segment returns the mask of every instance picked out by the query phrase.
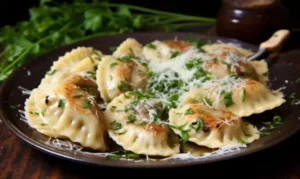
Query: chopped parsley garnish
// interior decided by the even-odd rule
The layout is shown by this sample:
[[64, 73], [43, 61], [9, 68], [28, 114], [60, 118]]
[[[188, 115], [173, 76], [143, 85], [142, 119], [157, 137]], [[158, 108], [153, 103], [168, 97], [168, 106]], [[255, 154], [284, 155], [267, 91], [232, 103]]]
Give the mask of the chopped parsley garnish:
[[134, 123], [136, 120], [136, 116], [132, 115], [129, 115], [127, 119], [128, 123]]
[[179, 130], [181, 133], [181, 140], [184, 144], [185, 143], [188, 141], [189, 137], [188, 133], [190, 130], [191, 129], [185, 130], [184, 131], [184, 127], [189, 123], [186, 123], [180, 126], [178, 126], [170, 125], [171, 128]]
[[146, 44], [146, 47], [153, 49], [156, 49], [156, 46], [154, 44], [150, 43]]
[[216, 58], [214, 58], [213, 61], [215, 63], [217, 63], [218, 59]]
[[289, 99], [295, 99], [296, 97], [296, 93], [292, 93], [289, 95]]
[[117, 107], [115, 106], [111, 106], [110, 109], [111, 112], [115, 112]]
[[244, 102], [246, 98], [246, 91], [247, 90], [243, 89], [242, 94], [242, 102]]
[[41, 115], [44, 116], [45, 116], [46, 108], [43, 108], [41, 111]]
[[121, 151], [123, 152], [113, 153], [115, 154], [110, 154], [106, 156], [106, 159], [113, 160], [117, 160], [121, 158], [130, 159], [138, 159], [141, 157], [137, 154], [132, 152], [126, 151]]
[[177, 57], [180, 53], [179, 51], [173, 51], [175, 52], [171, 52], [171, 58], [173, 58]]
[[82, 93], [78, 92], [76, 93], [71, 97], [75, 98], [79, 98], [83, 96]]
[[33, 115], [39, 115], [39, 113], [37, 112], [30, 111], [29, 113]]
[[200, 130], [199, 129], [204, 127], [204, 123], [202, 119], [199, 117], [197, 117], [195, 122], [194, 122], [189, 126], [196, 131]]
[[85, 77], [87, 77], [91, 78], [96, 79], [96, 75], [95, 72], [88, 71], [88, 73], [87, 71]]
[[115, 121], [114, 120], [111, 124], [111, 129], [114, 130], [118, 130], [122, 128], [122, 124]]
[[212, 106], [212, 101], [207, 97], [206, 96], [203, 100], [204, 103], [209, 106]]
[[192, 115], [193, 114], [193, 110], [189, 108], [189, 109], [186, 110], [184, 114], [187, 115]]
[[117, 46], [110, 46], [109, 49], [112, 53], [113, 52], [117, 50]]
[[126, 82], [122, 81], [121, 82], [118, 86], [118, 88], [119, 90], [124, 92], [130, 90], [130, 87]]
[[268, 76], [269, 72], [268, 74], [268, 71], [262, 74], [264, 76]]
[[280, 116], [274, 116], [273, 119], [274, 125], [278, 126], [282, 124], [282, 120]]
[[198, 79], [205, 76], [206, 74], [205, 73], [201, 68], [200, 70], [196, 71], [194, 75], [195, 78]]
[[268, 136], [266, 135], [270, 135], [270, 132], [261, 132], [259, 133], [261, 137]]
[[60, 99], [58, 105], [58, 107], [63, 108], [65, 107], [65, 99]]
[[189, 135], [187, 131], [182, 131], [181, 133], [181, 137], [182, 143], [186, 143], [188, 141], [189, 137]]
[[82, 106], [84, 108], [89, 108], [91, 103], [91, 101], [87, 99], [83, 101]]
[[116, 62], [114, 62], [110, 64], [110, 68], [116, 67], [115, 66], [119, 63]]
[[53, 75], [58, 71], [56, 70], [51, 70], [53, 71], [49, 71], [45, 74], [49, 75]]
[[45, 126], [46, 124], [45, 123], [41, 123], [41, 126]]
[[198, 112], [199, 114], [204, 113], [204, 110], [199, 109]]
[[132, 56], [126, 55], [128, 56], [124, 56], [120, 58], [117, 58], [117, 60], [125, 63], [129, 63], [133, 60], [130, 60], [134, 57]]
[[149, 123], [142, 121], [144, 122], [139, 123], [138, 126], [143, 126], [148, 124]]
[[224, 102], [226, 107], [228, 107], [234, 104], [232, 99], [231, 92], [226, 92], [222, 95], [224, 95]]
[[245, 140], [241, 138], [238, 138], [236, 139], [238, 143], [245, 144], [246, 144], [246, 141]]

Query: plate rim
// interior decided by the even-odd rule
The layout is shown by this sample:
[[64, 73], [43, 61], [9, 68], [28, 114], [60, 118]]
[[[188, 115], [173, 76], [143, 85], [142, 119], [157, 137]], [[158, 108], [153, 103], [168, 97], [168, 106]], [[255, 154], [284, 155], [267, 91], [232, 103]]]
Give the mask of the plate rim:
[[[272, 143], [268, 143], [260, 147], [253, 149], [253, 150], [226, 156], [213, 158], [205, 161], [199, 160], [194, 160], [190, 162], [186, 163], [159, 164], [142, 165], [126, 164], [117, 162], [118, 160], [112, 164], [106, 163], [101, 163], [70, 156], [63, 154], [58, 151], [53, 150], [46, 148], [39, 144], [39, 142], [31, 138], [20, 130], [16, 125], [13, 125], [9, 118], [3, 113], [5, 113], [3, 109], [4, 104], [4, 100], [0, 100], [0, 117], [7, 128], [16, 136], [23, 142], [27, 143], [30, 146], [47, 155], [54, 156], [61, 159], [83, 164], [88, 165], [108, 167], [121, 168], [134, 168], [132, 169], [140, 168], [138, 169], [147, 168], [171, 168], [178, 167], [197, 166], [220, 162], [239, 158], [250, 155], [270, 149], [279, 144], [285, 141], [296, 134], [300, 131], [300, 125], [295, 126], [295, 130], [291, 131], [286, 135], [280, 137]], [[10, 82], [23, 68], [34, 64], [35, 60], [48, 55], [56, 52], [63, 48], [68, 48], [85, 43], [87, 43], [92, 40], [102, 39], [100, 38], [106, 37], [106, 38], [119, 36], [128, 37], [132, 35], [151, 35], [155, 36], [159, 34], [174, 34], [176, 37], [176, 34], [189, 35], [213, 39], [229, 41], [240, 44], [249, 46], [251, 48], [257, 50], [258, 48], [256, 45], [245, 42], [234, 38], [230, 38], [221, 36], [217, 36], [200, 33], [192, 32], [167, 32], [151, 31], [149, 32], [136, 32], [113, 35], [109, 35], [97, 37], [73, 43], [59, 47], [53, 49], [47, 52], [32, 58], [26, 63], [15, 69], [0, 86], [0, 97], [4, 94], [6, 87]]]

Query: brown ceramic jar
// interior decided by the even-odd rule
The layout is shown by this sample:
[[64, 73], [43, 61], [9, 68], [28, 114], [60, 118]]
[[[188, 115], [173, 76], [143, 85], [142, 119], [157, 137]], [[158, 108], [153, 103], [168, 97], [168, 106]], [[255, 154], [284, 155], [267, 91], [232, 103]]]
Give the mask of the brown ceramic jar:
[[216, 30], [218, 35], [226, 37], [235, 38], [247, 42], [254, 44], [258, 44], [263, 41], [268, 39], [276, 30], [284, 28], [289, 28], [289, 14], [287, 9], [281, 5], [281, 3], [277, 0], [222, 0], [222, 6], [217, 15]]

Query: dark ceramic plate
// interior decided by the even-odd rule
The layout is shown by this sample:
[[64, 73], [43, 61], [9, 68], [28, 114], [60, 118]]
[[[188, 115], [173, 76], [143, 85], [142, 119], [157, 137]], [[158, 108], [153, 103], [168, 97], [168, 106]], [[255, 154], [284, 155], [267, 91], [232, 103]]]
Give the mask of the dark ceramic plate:
[[[138, 33], [101, 37], [81, 42], [61, 48], [55, 50], [41, 56], [15, 71], [6, 81], [2, 86], [0, 94], [0, 106], [1, 118], [4, 122], [14, 134], [34, 147], [42, 151], [55, 156], [74, 161], [103, 166], [133, 167], [161, 167], [168, 167], [205, 164], [239, 157], [253, 153], [270, 147], [281, 142], [297, 132], [300, 127], [300, 110], [295, 108], [298, 106], [290, 106], [289, 101], [280, 107], [262, 114], [253, 116], [249, 119], [255, 123], [259, 120], [268, 120], [272, 119], [274, 115], [279, 115], [283, 118], [283, 123], [279, 128], [272, 131], [271, 134], [256, 141], [245, 148], [235, 152], [198, 159], [179, 160], [175, 159], [164, 161], [148, 161], [138, 162], [119, 160], [109, 160], [103, 157], [98, 157], [55, 148], [44, 143], [48, 140], [48, 137], [42, 135], [31, 128], [27, 124], [20, 120], [21, 116], [18, 110], [23, 110], [25, 100], [28, 96], [21, 94], [20, 86], [30, 90], [37, 87], [46, 72], [57, 58], [78, 45], [95, 47], [105, 53], [109, 53], [109, 47], [118, 45], [128, 37], [133, 37], [143, 44], [157, 39], [161, 40], [172, 39], [176, 37], [180, 40], [184, 40], [189, 35], [196, 39], [212, 42], [220, 41], [234, 43], [251, 50], [257, 50], [257, 47], [236, 40], [188, 33], [158, 33]], [[283, 91], [287, 96], [292, 92], [300, 92], [299, 86], [294, 83], [298, 75], [296, 69], [295, 64], [287, 64], [286, 59], [279, 59], [269, 66], [270, 70], [270, 88], [277, 89], [283, 86], [287, 87]], [[285, 83], [288, 79], [288, 84]]]

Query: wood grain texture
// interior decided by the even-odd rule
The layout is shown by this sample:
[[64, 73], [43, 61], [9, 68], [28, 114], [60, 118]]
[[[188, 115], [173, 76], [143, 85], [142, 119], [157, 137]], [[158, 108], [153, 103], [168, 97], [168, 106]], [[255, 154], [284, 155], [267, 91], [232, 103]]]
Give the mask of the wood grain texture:
[[[126, 169], [90, 166], [72, 162], [54, 157], [31, 148], [30, 146], [13, 135], [3, 123], [0, 123], [0, 179], [60, 179], [83, 178], [105, 178], [104, 175], [115, 176], [147, 176], [152, 177], [157, 176], [171, 178], [172, 175], [182, 175], [186, 176], [191, 175], [197, 175], [197, 179], [206, 176], [214, 176], [241, 178], [300, 178], [300, 145], [298, 144], [300, 140], [300, 134], [297, 134], [284, 142], [272, 148], [247, 156], [231, 160], [203, 166], [183, 167], [174, 169], [150, 169], [146, 170], [142, 169]], [[285, 48], [286, 52], [283, 54], [283, 58], [300, 61], [300, 52], [299, 43], [290, 43], [289, 49]], [[289, 59], [290, 56], [299, 57], [299, 59]], [[298, 49], [290, 50], [297, 45]], [[299, 41], [300, 37], [298, 40], [294, 37], [293, 41]], [[296, 68], [300, 70], [300, 64]]]
[[[124, 169], [101, 167], [95, 167], [71, 162], [50, 156], [34, 149], [14, 136], [3, 124], [0, 124], [0, 179], [17, 179], [21, 178], [28, 179], [49, 179], [82, 178], [101, 178], [105, 175], [114, 176], [128, 176], [133, 175], [137, 176], [141, 175], [158, 176], [165, 176], [195, 174], [203, 176], [207, 175], [212, 176], [232, 177], [261, 178], [300, 178], [300, 146], [297, 144], [300, 138], [300, 133], [294, 136], [283, 143], [272, 148], [252, 155], [228, 161], [197, 167], [187, 167], [172, 169], [157, 170], [129, 169]], [[244, 176], [240, 174], [244, 172]]]

